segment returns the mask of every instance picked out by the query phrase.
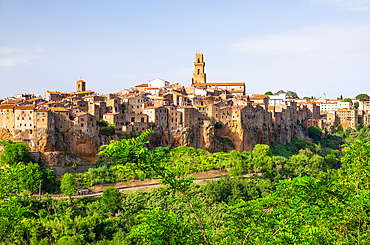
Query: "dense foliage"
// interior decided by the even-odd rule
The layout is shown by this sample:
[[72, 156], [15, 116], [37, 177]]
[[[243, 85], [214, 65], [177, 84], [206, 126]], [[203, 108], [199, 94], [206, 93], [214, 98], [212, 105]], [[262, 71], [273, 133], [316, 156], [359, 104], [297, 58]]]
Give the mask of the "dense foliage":
[[[370, 130], [366, 127], [356, 131], [348, 131], [333, 135], [324, 132], [312, 142], [296, 139], [284, 145], [278, 141], [273, 149], [266, 145], [256, 145], [252, 151], [223, 153], [212, 153], [189, 147], [173, 148], [166, 146], [149, 150], [143, 147], [145, 134], [129, 140], [114, 141], [103, 149], [101, 156], [117, 159], [112, 163], [102, 160], [97, 162], [97, 169], [90, 171], [91, 179], [82, 180], [86, 183], [101, 176], [104, 180], [114, 175], [158, 178], [163, 183], [162, 187], [123, 193], [112, 187], [106, 188], [101, 198], [77, 199], [71, 202], [46, 195], [40, 200], [20, 193], [25, 189], [34, 191], [41, 180], [43, 188], [53, 189], [56, 184], [55, 174], [50, 170], [46, 170], [34, 163], [27, 164], [16, 162], [3, 163], [0, 178], [0, 242], [12, 244], [367, 244], [370, 231], [370, 192], [370, 144], [368, 140]], [[187, 178], [187, 173], [219, 168], [229, 168], [229, 175], [202, 185], [193, 184], [192, 178]], [[66, 174], [62, 180], [62, 190], [70, 195], [77, 189], [76, 180], [81, 184], [82, 178]], [[348, 143], [340, 148], [343, 142]], [[27, 179], [23, 176], [33, 176]], [[249, 173], [254, 175], [242, 176]]]

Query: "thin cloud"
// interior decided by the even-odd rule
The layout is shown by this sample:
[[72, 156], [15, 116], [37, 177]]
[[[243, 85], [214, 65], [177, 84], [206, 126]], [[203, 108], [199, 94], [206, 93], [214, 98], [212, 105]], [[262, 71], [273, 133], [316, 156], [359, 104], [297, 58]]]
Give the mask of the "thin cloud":
[[23, 49], [17, 48], [2, 47], [1, 49], [0, 47], [0, 55], [8, 55], [16, 53], [19, 53], [23, 51]]
[[323, 26], [316, 26], [297, 29], [292, 30], [279, 34], [251, 37], [245, 39], [240, 41], [234, 45], [237, 51], [245, 52], [251, 55], [275, 55], [290, 56], [313, 57], [329, 57], [344, 56], [369, 52], [370, 34], [370, 25], [327, 25]]
[[29, 56], [19, 56], [21, 57], [9, 58], [0, 58], [0, 66], [4, 66], [6, 67], [13, 66], [19, 64], [27, 64], [31, 63], [31, 61], [35, 59], [35, 57]]
[[20, 64], [32, 64], [32, 62], [40, 57], [40, 56], [37, 54], [46, 51], [41, 48], [42, 47], [36, 46], [34, 50], [29, 51], [19, 48], [14, 48], [4, 47], [0, 48], [0, 66], [7, 67], [14, 66]]
[[370, 0], [307, 0], [310, 2], [314, 4], [328, 4], [339, 10], [359, 11], [370, 10]]

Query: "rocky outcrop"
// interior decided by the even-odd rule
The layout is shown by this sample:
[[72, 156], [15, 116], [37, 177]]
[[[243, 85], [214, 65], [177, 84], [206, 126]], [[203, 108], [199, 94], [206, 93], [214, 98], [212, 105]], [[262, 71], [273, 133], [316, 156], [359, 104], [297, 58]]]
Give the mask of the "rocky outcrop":
[[268, 112], [265, 111], [260, 114], [260, 117], [250, 121], [240, 122], [236, 120], [232, 120], [224, 121], [219, 129], [215, 127], [215, 122], [208, 120], [204, 121], [199, 125], [174, 130], [170, 132], [166, 129], [165, 130], [160, 127], [155, 127], [152, 132], [149, 138], [150, 143], [149, 148], [165, 145], [176, 147], [181, 145], [199, 148], [212, 152], [216, 152], [223, 151], [227, 152], [232, 150], [243, 151], [252, 150], [256, 144], [266, 144], [273, 146], [277, 140], [286, 143], [291, 141], [295, 137], [304, 138], [304, 130], [293, 122], [280, 121], [279, 124], [274, 123]]
[[[305, 131], [297, 124], [288, 120], [273, 120], [268, 112], [263, 110], [255, 114], [252, 120], [224, 120], [221, 125], [216, 126], [215, 122], [210, 120], [204, 120], [198, 125], [194, 125], [190, 127], [182, 128], [171, 131], [167, 128], [163, 128], [159, 126], [154, 127], [151, 134], [148, 139], [150, 148], [166, 145], [174, 147], [181, 146], [191, 146], [197, 148], [201, 148], [210, 152], [229, 151], [234, 150], [241, 151], [252, 150], [256, 144], [267, 144], [271, 146], [278, 140], [284, 143], [290, 142], [295, 137], [302, 138], [306, 137]], [[40, 156], [44, 164], [52, 166], [68, 165], [70, 163], [75, 163], [79, 165], [92, 163], [99, 159], [98, 154], [100, 146], [109, 144], [113, 140], [119, 140], [125, 137], [120, 135], [108, 136], [101, 135], [97, 136], [89, 135], [80, 130], [72, 129], [64, 133], [42, 129], [38, 130], [36, 134], [31, 135], [26, 132], [16, 131], [12, 132], [7, 129], [0, 129], [0, 140], [9, 139], [15, 141], [27, 141], [32, 151], [40, 152]]]

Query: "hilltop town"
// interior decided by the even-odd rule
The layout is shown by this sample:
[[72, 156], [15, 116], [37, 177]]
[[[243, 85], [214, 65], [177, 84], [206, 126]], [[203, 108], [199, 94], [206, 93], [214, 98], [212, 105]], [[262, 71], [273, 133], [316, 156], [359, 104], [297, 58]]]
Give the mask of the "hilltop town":
[[[108, 144], [110, 140], [131, 137], [149, 128], [154, 128], [150, 140], [152, 146], [169, 145], [174, 146], [187, 145], [205, 149], [212, 152], [236, 150], [240, 151], [252, 149], [255, 144], [262, 143], [272, 145], [278, 140], [284, 143], [296, 137], [307, 138], [306, 129], [312, 125], [333, 133], [338, 129], [355, 128], [358, 123], [369, 125], [370, 100], [346, 102], [336, 99], [328, 99], [324, 96], [318, 99], [297, 99], [283, 92], [276, 95], [256, 94], [248, 94], [245, 82], [207, 82], [203, 54], [196, 54], [194, 65], [195, 70], [189, 86], [184, 86], [159, 79], [136, 85], [134, 89], [125, 89], [119, 92], [101, 95], [91, 90], [86, 90], [87, 84], [84, 80], [77, 81], [76, 91], [68, 93], [48, 90], [40, 96], [28, 94], [19, 94], [15, 97], [0, 99], [0, 140], [7, 139], [14, 141], [26, 141], [34, 153], [51, 165], [57, 165], [63, 161], [76, 161], [76, 157], [82, 161], [93, 162], [98, 159], [97, 153], [100, 145]], [[358, 108], [354, 108], [353, 102], [358, 102]]]

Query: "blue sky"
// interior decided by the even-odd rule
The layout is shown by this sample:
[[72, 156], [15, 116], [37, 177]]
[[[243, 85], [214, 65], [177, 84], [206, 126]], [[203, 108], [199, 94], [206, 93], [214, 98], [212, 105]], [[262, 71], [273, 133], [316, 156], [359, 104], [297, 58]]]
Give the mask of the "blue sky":
[[208, 81], [246, 81], [248, 93], [263, 93], [269, 90], [275, 92], [280, 89], [296, 91], [300, 97], [311, 96], [320, 97], [324, 91], [328, 97], [333, 98], [340, 96], [353, 97], [362, 92], [370, 94], [370, 0], [273, 0], [253, 1], [249, 0], [209, 1], [169, 1], [159, 0], [153, 1], [137, 0], [113, 1], [73, 0], [55, 1], [51, 0], [37, 1], [0, 0], [0, 98], [9, 97], [20, 92], [40, 94], [47, 90], [74, 91], [76, 81], [82, 77], [87, 83], [87, 88], [100, 93], [116, 92], [156, 78], [160, 78], [185, 85], [190, 85], [196, 51], [204, 54]]

